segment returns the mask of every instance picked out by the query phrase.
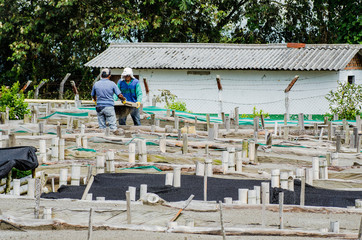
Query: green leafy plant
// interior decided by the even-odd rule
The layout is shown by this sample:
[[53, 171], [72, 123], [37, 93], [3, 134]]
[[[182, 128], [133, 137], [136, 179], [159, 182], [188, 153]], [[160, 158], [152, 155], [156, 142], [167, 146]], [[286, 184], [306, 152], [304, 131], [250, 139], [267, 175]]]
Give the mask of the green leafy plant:
[[154, 96], [156, 98], [156, 102], [162, 103], [163, 101], [165, 104], [165, 108], [173, 110], [183, 111], [187, 111], [186, 104], [185, 102], [181, 101], [179, 101], [176, 95], [171, 93], [170, 90], [164, 89], [159, 89], [159, 91], [161, 91], [160, 95]]
[[265, 118], [269, 117], [269, 113], [266, 113], [262, 111], [264, 110], [260, 109], [260, 111], [257, 110], [255, 106], [253, 107], [253, 111], [252, 118], [253, 118], [257, 116], [260, 117], [262, 114]]
[[354, 84], [338, 82], [337, 88], [335, 91], [331, 90], [325, 97], [329, 103], [329, 109], [332, 115], [338, 114], [339, 119], [345, 119], [350, 120], [355, 119], [356, 115], [361, 114], [362, 110], [362, 104], [361, 106], [362, 98], [362, 85]]
[[24, 118], [24, 114], [26, 114], [30, 112], [28, 108], [27, 110], [28, 104], [24, 101], [25, 97], [23, 92], [19, 90], [19, 86], [20, 86], [19, 82], [15, 82], [11, 88], [4, 86], [1, 87], [0, 100], [0, 110], [1, 112], [5, 112], [7, 107], [9, 108], [9, 117], [11, 120], [22, 119]]

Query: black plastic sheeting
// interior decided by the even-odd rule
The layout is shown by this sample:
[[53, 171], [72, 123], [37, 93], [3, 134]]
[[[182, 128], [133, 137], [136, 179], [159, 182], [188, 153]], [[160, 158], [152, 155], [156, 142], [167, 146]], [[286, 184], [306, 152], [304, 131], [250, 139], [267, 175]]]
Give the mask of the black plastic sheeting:
[[[166, 201], [182, 201], [187, 199], [191, 194], [195, 195], [194, 200], [203, 200], [203, 190], [204, 178], [199, 176], [191, 175], [182, 175], [181, 180], [181, 188], [176, 188], [164, 185], [165, 181], [165, 174], [145, 174], [123, 173], [118, 173], [114, 174], [100, 174], [96, 175], [89, 193], [93, 193], [93, 201], [98, 197], [104, 197], [108, 200], [125, 200], [125, 193], [130, 185], [137, 188], [136, 195], [137, 200], [139, 197], [140, 184], [147, 184], [147, 191], [158, 195]], [[314, 206], [346, 207], [355, 205], [355, 199], [362, 198], [362, 191], [342, 191], [322, 189], [306, 185], [305, 192], [305, 205]], [[261, 182], [270, 182], [263, 180], [247, 180], [227, 179], [208, 177], [208, 201], [223, 201], [225, 197], [232, 197], [233, 200], [238, 200], [238, 188], [254, 189], [254, 186], [261, 186]], [[278, 188], [270, 188], [270, 199], [273, 204], [278, 203], [278, 198], [279, 192], [284, 191], [284, 204], [289, 204], [300, 205], [300, 181], [294, 180], [295, 191], [290, 191]], [[81, 199], [85, 188], [85, 184], [80, 186], [63, 186], [55, 193], [42, 194], [41, 198], [57, 199], [64, 198]]]
[[34, 169], [38, 167], [38, 161], [37, 157], [35, 153], [37, 151], [35, 147], [29, 146], [18, 146], [20, 147], [0, 148], [0, 178], [2, 178], [8, 175], [12, 168], [15, 168], [22, 171], [30, 170]]

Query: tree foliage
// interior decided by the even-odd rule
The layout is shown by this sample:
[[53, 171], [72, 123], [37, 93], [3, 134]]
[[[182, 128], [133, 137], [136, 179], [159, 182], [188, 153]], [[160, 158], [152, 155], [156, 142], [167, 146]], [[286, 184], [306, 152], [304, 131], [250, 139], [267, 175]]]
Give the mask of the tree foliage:
[[347, 82], [343, 83], [339, 81], [336, 91], [331, 90], [326, 97], [329, 103], [329, 108], [332, 114], [338, 114], [339, 119], [343, 119], [352, 120], [356, 118], [356, 115], [362, 114], [362, 104], [361, 106], [362, 98], [362, 85], [355, 84], [351, 84]]
[[361, 20], [362, 5], [359, 0], [344, 1], [340, 0], [286, 0], [282, 1], [262, 0], [249, 1], [245, 0], [127, 0], [123, 1], [97, 0], [0, 0], [0, 83], [10, 85], [18, 80], [22, 84], [29, 80], [36, 84], [42, 79], [49, 79], [49, 84], [55, 83], [55, 87], [47, 89], [48, 92], [56, 92], [59, 82], [69, 72], [75, 80], [82, 82], [80, 88], [85, 91], [90, 90], [94, 77], [99, 73], [83, 66], [84, 64], [106, 49], [111, 41], [129, 42], [213, 42], [258, 43], [298, 42], [313, 43], [362, 43]]
[[1, 87], [0, 98], [0, 112], [5, 112], [7, 107], [9, 110], [9, 119], [14, 120], [24, 119], [24, 114], [28, 114], [31, 110], [27, 109], [28, 105], [24, 100], [25, 98], [24, 94], [21, 90], [20, 92], [19, 82], [15, 82], [10, 88], [4, 85]]

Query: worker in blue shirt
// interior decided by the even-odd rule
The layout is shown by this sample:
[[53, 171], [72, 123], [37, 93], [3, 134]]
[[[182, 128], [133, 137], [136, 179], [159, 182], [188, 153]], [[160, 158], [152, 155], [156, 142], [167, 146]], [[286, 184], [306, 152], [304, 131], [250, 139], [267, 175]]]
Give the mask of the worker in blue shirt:
[[96, 108], [99, 126], [100, 129], [106, 129], [106, 123], [108, 122], [111, 131], [117, 131], [116, 120], [116, 116], [114, 107], [114, 103], [113, 94], [117, 95], [122, 101], [126, 100], [117, 86], [114, 82], [110, 80], [111, 74], [111, 69], [102, 69], [101, 74], [101, 79], [94, 84], [92, 90], [91, 95], [93, 99], [96, 103]]
[[[141, 125], [139, 108], [142, 101], [142, 90], [138, 79], [137, 79], [133, 76], [133, 72], [131, 68], [125, 68], [121, 76], [121, 78], [118, 82], [117, 85], [121, 92], [128, 102], [133, 102], [137, 103], [137, 107], [132, 109], [130, 113], [134, 123], [134, 125], [139, 126]], [[119, 124], [122, 125], [126, 125], [127, 116], [123, 118], [119, 118]]]

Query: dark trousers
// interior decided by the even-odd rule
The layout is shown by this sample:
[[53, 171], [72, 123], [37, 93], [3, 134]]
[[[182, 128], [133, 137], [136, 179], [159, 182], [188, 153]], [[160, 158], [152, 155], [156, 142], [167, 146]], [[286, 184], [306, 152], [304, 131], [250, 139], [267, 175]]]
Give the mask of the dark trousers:
[[[130, 113], [131, 116], [133, 120], [135, 126], [140, 126], [141, 124], [140, 120], [140, 116], [139, 109], [137, 108], [133, 108], [133, 109]], [[122, 125], [126, 125], [127, 116], [123, 118], [119, 118], [119, 124]]]

